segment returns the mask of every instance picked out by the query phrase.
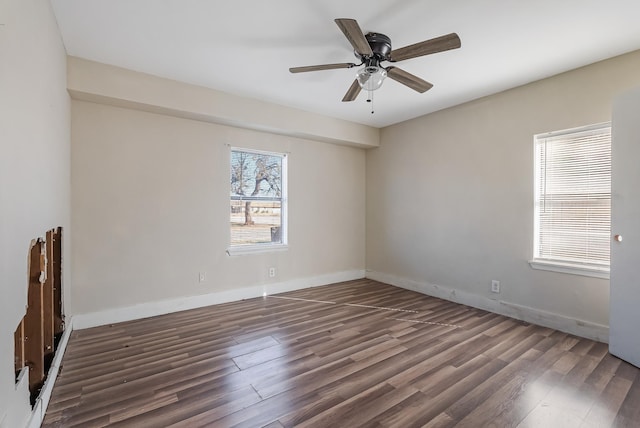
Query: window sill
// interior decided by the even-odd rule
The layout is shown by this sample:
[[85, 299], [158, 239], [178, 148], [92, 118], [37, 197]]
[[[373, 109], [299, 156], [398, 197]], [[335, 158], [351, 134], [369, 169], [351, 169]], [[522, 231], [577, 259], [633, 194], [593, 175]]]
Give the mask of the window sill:
[[271, 245], [249, 245], [233, 247], [229, 247], [226, 252], [230, 256], [235, 256], [264, 253], [273, 252], [288, 251], [288, 244], [273, 244]]
[[536, 259], [536, 260], [529, 260], [530, 267], [534, 269], [558, 272], [563, 273], [606, 279], [610, 279], [610, 272], [609, 267], [602, 267], [576, 264], [547, 260]]

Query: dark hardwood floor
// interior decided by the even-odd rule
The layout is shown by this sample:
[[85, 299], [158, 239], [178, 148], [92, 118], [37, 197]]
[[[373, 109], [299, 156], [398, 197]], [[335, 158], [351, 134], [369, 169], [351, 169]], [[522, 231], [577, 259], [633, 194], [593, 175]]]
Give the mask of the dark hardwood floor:
[[315, 427], [565, 427], [640, 427], [640, 370], [608, 354], [607, 345], [368, 280], [360, 280], [210, 307], [146, 319], [73, 332], [46, 416], [43, 427], [129, 426], [134, 427], [264, 427], [310, 426]]

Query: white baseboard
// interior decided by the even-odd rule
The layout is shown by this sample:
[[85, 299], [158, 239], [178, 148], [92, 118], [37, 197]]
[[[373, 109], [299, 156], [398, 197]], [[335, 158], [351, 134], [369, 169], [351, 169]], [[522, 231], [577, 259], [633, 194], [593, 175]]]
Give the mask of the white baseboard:
[[216, 292], [203, 295], [187, 296], [168, 300], [164, 300], [111, 309], [97, 312], [82, 314], [76, 314], [73, 318], [73, 329], [82, 329], [155, 316], [186, 310], [268, 295], [340, 282], [364, 278], [365, 270], [352, 270], [280, 282], [268, 283], [231, 290]]
[[[43, 422], [52, 392], [71, 333], [75, 329], [79, 329], [165, 314], [173, 312], [268, 295], [340, 282], [364, 278], [364, 270], [353, 270], [281, 282], [272, 283], [221, 292], [148, 303], [105, 311], [87, 314], [82, 314], [68, 318], [66, 328], [60, 341], [45, 383], [25, 426], [29, 428], [39, 428]], [[20, 389], [27, 402], [29, 398], [28, 383], [28, 367], [21, 375], [21, 381], [16, 385], [16, 389]], [[4, 425], [6, 414], [1, 421]]]
[[[49, 369], [46, 380], [36, 401], [33, 407], [26, 428], [36, 428], [40, 427], [44, 419], [47, 407], [49, 403], [54, 385], [58, 375], [64, 353], [66, 349], [73, 328], [73, 324], [72, 320], [68, 319], [65, 326], [65, 330], [56, 349], [55, 356], [51, 366]], [[28, 398], [28, 370], [26, 375], [27, 381], [25, 381]]]
[[534, 308], [500, 300], [495, 300], [479, 295], [460, 290], [429, 283], [417, 281], [393, 275], [367, 270], [366, 274], [367, 278], [424, 294], [488, 311], [538, 325], [551, 328], [578, 336], [602, 342], [608, 343], [609, 333], [609, 326], [576, 319]]

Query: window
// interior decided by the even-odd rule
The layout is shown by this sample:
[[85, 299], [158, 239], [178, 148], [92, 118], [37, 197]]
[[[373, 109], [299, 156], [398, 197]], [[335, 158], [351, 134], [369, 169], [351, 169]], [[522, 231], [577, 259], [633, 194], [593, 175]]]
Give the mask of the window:
[[530, 262], [532, 267], [536, 268], [608, 278], [609, 266], [611, 187], [611, 129], [609, 123], [582, 128], [543, 134], [535, 136], [535, 192], [534, 233], [534, 259]]
[[286, 197], [287, 179], [287, 156], [284, 154], [254, 151], [232, 148], [230, 162], [230, 253], [252, 252], [286, 247], [287, 240], [286, 215], [287, 201]]

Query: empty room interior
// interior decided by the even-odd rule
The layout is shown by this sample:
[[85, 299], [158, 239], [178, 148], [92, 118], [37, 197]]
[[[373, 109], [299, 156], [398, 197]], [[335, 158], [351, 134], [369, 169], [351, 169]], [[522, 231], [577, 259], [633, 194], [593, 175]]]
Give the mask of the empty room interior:
[[640, 427], [640, 312], [634, 306], [640, 302], [640, 171], [636, 165], [640, 150], [640, 47], [639, 4], [632, 0], [488, 2], [287, 0], [238, 2], [86, 0], [3, 0], [0, 6], [1, 170], [0, 428], [125, 426], [316, 427]]

